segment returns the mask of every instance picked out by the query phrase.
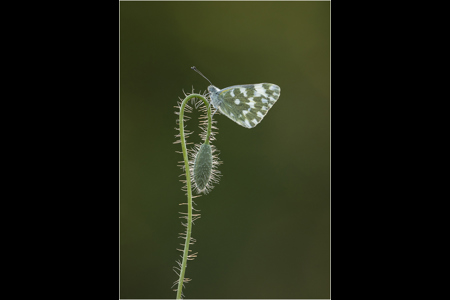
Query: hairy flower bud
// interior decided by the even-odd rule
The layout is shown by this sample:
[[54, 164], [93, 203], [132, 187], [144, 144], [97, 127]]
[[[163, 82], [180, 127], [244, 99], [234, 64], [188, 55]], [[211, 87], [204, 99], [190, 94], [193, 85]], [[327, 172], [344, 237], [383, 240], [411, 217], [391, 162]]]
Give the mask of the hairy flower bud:
[[213, 159], [211, 147], [209, 144], [202, 144], [195, 157], [194, 164], [193, 175], [194, 181], [199, 192], [203, 192], [206, 189], [211, 178], [213, 163]]

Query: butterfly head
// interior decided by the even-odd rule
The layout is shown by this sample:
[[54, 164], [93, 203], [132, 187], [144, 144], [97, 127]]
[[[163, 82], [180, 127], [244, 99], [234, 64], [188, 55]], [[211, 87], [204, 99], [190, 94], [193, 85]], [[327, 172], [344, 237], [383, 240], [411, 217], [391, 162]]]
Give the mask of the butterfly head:
[[217, 94], [220, 90], [220, 89], [213, 85], [210, 85], [208, 88], [209, 93], [212, 94]]

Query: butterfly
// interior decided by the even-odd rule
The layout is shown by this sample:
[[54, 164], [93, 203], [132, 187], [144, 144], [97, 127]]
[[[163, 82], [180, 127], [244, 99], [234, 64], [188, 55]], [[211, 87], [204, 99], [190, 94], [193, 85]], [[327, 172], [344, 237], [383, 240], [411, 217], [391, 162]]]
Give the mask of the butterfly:
[[[270, 83], [247, 84], [228, 87], [223, 89], [220, 89], [211, 84], [208, 88], [210, 95], [212, 105], [220, 112], [241, 126], [248, 128], [253, 128], [260, 123], [269, 110], [278, 99], [280, 95], [280, 86]], [[191, 68], [210, 81], [194, 67]]]

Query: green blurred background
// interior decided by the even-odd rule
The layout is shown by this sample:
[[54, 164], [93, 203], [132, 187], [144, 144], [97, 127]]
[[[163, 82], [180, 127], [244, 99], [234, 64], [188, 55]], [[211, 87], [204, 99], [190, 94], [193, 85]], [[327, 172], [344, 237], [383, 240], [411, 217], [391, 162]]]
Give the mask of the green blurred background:
[[[178, 233], [183, 231], [178, 212], [185, 212], [187, 207], [178, 205], [186, 200], [179, 181], [182, 171], [176, 166], [182, 158], [180, 144], [175, 144], [175, 106], [183, 91], [205, 90], [209, 83], [189, 68], [194, 65], [219, 88], [240, 84], [270, 82], [281, 86], [281, 96], [265, 118], [255, 129], [245, 129], [222, 115], [214, 116], [220, 131], [214, 143], [220, 151], [222, 178], [211, 193], [196, 200], [202, 216], [193, 226], [193, 236], [198, 242], [190, 248], [199, 256], [188, 264], [186, 276], [192, 279], [183, 292], [187, 298], [330, 298], [330, 2], [140, 2], [120, 2], [120, 298], [176, 298], [170, 286], [178, 278], [172, 269], [180, 255]], [[197, 119], [191, 119], [187, 128], [195, 131], [190, 141], [200, 143]]]

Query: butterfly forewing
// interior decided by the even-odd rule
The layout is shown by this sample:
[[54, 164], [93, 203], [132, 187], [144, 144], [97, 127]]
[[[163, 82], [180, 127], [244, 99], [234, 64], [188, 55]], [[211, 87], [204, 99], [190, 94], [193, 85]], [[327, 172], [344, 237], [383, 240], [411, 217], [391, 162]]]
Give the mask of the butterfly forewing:
[[268, 83], [262, 83], [258, 84], [238, 85], [225, 88], [219, 92], [217, 102], [220, 112], [242, 126], [248, 128], [253, 128], [261, 121], [280, 96], [280, 87], [274, 84]]

